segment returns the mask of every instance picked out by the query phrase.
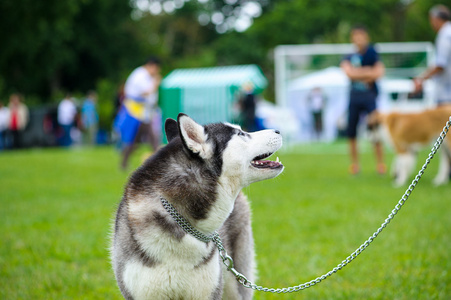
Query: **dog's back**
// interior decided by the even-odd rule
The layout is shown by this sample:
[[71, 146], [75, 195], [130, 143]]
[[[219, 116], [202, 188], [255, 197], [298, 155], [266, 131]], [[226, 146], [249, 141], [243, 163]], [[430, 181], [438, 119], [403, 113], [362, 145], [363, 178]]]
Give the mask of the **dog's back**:
[[399, 113], [395, 112], [385, 115], [383, 123], [386, 125], [392, 141], [397, 153], [405, 153], [411, 150], [428, 144], [436, 138], [443, 128], [446, 122], [449, 118], [451, 114], [451, 107], [445, 106], [416, 113]]

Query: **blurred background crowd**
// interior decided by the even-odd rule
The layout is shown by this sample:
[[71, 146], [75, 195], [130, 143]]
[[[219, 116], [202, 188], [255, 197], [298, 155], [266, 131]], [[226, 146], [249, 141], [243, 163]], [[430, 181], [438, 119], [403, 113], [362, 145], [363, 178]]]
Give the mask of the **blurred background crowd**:
[[[150, 55], [159, 57], [161, 83], [155, 92], [157, 98], [152, 109], [154, 130], [162, 142], [161, 127], [162, 119], [175, 116], [180, 111], [188, 112], [201, 122], [222, 121], [238, 122], [249, 131], [284, 123], [290, 131], [290, 120], [294, 119], [292, 127], [304, 126], [311, 133], [307, 139], [302, 137], [302, 130], [296, 134], [298, 139], [311, 140], [329, 139], [327, 121], [332, 119], [327, 112], [319, 113], [332, 103], [337, 103], [326, 89], [312, 85], [303, 96], [294, 95], [312, 107], [306, 110], [314, 110], [308, 126], [303, 124], [302, 114], [290, 114], [287, 110], [297, 110], [288, 105], [290, 100], [277, 99], [275, 50], [282, 45], [350, 44], [349, 34], [354, 24], [365, 24], [373, 43], [402, 42], [433, 42], [436, 34], [429, 24], [428, 13], [430, 7], [440, 2], [433, 0], [385, 0], [368, 2], [364, 0], [305, 0], [301, 1], [279, 0], [121, 0], [57, 1], [5, 0], [0, 3], [0, 31], [2, 35], [2, 46], [0, 50], [0, 149], [13, 149], [27, 147], [89, 145], [121, 142], [120, 132], [114, 130], [114, 123], [125, 98], [124, 87], [131, 72], [139, 66], [143, 66]], [[288, 97], [295, 83], [294, 77], [286, 79]], [[295, 69], [301, 60], [293, 59], [287, 68]], [[334, 130], [340, 131], [335, 118]], [[322, 81], [327, 83], [330, 79], [326, 75]], [[339, 61], [331, 65], [339, 67]], [[275, 116], [283, 116], [281, 121]]]

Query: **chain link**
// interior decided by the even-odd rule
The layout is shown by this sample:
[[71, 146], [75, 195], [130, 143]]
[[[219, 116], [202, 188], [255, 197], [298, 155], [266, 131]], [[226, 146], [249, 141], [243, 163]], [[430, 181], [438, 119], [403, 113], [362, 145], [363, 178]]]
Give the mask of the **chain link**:
[[205, 235], [197, 230], [180, 215], [177, 212], [174, 207], [163, 198], [161, 198], [163, 205], [173, 217], [176, 221], [186, 232], [191, 234], [200, 240], [205, 242], [212, 241], [216, 244], [221, 258], [228, 271], [232, 272], [239, 283], [245, 287], [264, 292], [279, 293], [288, 293], [297, 292], [313, 286], [323, 281], [343, 268], [351, 262], [368, 247], [390, 222], [400, 210], [407, 200], [418, 183], [430, 162], [440, 147], [451, 126], [451, 116], [442, 131], [433, 146], [424, 164], [392, 211], [381, 225], [369, 238], [344, 260], [331, 270], [325, 274], [305, 283], [296, 286], [284, 288], [270, 288], [259, 286], [251, 282], [242, 274], [235, 269], [232, 257], [228, 255], [217, 232], [209, 236]]
[[212, 240], [216, 236], [219, 234], [215, 231], [212, 235], [206, 235], [199, 231], [188, 222], [183, 216], [179, 214], [172, 204], [167, 201], [167, 200], [160, 196], [160, 200], [163, 206], [176, 222], [186, 233], [190, 234], [195, 237], [199, 240], [206, 243]]

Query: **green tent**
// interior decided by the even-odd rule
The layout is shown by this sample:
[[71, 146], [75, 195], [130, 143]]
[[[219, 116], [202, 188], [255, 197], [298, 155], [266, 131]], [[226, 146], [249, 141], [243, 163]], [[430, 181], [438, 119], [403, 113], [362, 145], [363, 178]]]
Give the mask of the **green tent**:
[[241, 89], [243, 85], [250, 82], [253, 84], [255, 93], [260, 93], [267, 85], [267, 81], [260, 68], [255, 65], [240, 65], [238, 66], [230, 66], [192, 69], [176, 69], [166, 76], [162, 81], [159, 92], [159, 104], [162, 110], [163, 120], [167, 118], [177, 118], [178, 113], [182, 112], [187, 114], [199, 123], [204, 124], [216, 122], [234, 122], [233, 106], [239, 99]]

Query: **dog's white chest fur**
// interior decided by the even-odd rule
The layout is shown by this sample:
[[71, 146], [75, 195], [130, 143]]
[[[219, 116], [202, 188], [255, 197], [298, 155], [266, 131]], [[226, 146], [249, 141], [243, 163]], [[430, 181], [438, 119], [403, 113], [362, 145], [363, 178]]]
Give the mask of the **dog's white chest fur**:
[[[208, 251], [211, 251], [211, 247], [193, 247], [192, 241], [188, 241], [186, 243], [182, 242], [178, 245], [179, 251], [169, 248], [160, 248], [160, 256], [155, 256], [159, 262], [158, 265], [151, 267], [144, 266], [140, 261], [129, 261], [126, 265], [124, 271], [125, 285], [131, 292], [134, 299], [210, 299], [214, 293], [214, 289], [218, 284], [217, 280], [220, 276], [221, 268], [217, 251], [213, 255], [209, 263], [197, 267], [194, 260], [201, 264], [203, 259], [209, 255]], [[191, 236], [187, 236], [186, 239], [191, 240]]]

